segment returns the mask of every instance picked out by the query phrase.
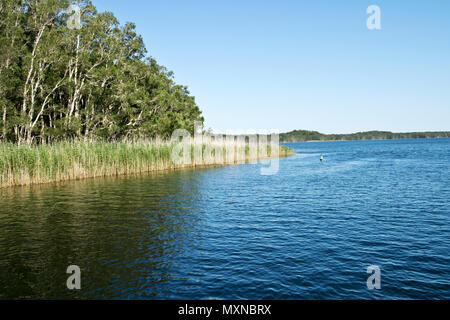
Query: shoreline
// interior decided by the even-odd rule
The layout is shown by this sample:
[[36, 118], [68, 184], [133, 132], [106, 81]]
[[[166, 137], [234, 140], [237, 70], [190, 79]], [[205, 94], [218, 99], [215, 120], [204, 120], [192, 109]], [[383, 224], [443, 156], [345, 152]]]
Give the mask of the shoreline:
[[450, 139], [450, 137], [429, 137], [425, 138], [401, 138], [381, 139], [352, 139], [332, 140], [314, 140], [294, 141], [283, 141], [279, 143], [302, 143], [323, 142], [335, 142], [356, 141], [379, 141], [400, 140], [411, 140], [432, 139]]
[[[66, 167], [67, 163], [59, 159], [57, 173], [52, 173], [56, 176], [51, 176], [52, 168], [48, 168], [44, 170], [37, 165], [36, 172], [28, 168], [18, 167], [12, 170], [10, 165], [7, 173], [0, 171], [0, 190], [9, 189], [20, 187], [32, 186], [75, 181], [132, 175], [138, 175], [181, 170], [186, 169], [197, 169], [212, 168], [230, 166], [262, 161], [279, 158], [280, 159], [294, 155], [295, 151], [283, 145], [279, 145], [278, 156], [272, 156], [272, 151], [268, 147], [267, 156], [260, 155], [259, 149], [256, 158], [248, 156], [246, 149], [245, 157], [240, 161], [235, 152], [232, 162], [225, 159], [219, 163], [194, 163], [181, 165], [175, 164], [169, 159], [167, 151], [162, 157], [161, 154], [164, 148], [169, 149], [168, 145], [155, 146], [151, 145], [146, 148], [156, 148], [159, 153], [159, 157], [148, 159], [142, 154], [144, 150], [137, 150], [142, 152], [130, 160], [126, 159], [124, 164], [116, 159], [111, 162], [96, 162], [93, 167], [86, 168], [78, 161], [73, 161]], [[96, 150], [88, 156], [106, 157], [110, 156], [101, 152], [105, 150]], [[39, 153], [31, 160], [39, 163], [40, 159]], [[134, 145], [130, 144], [126, 146], [132, 150], [128, 151], [132, 154]], [[120, 154], [120, 156], [127, 158], [128, 154]], [[82, 148], [83, 144], [80, 144], [77, 151]], [[32, 150], [33, 146], [28, 149]], [[29, 172], [25, 172], [27, 168]]]

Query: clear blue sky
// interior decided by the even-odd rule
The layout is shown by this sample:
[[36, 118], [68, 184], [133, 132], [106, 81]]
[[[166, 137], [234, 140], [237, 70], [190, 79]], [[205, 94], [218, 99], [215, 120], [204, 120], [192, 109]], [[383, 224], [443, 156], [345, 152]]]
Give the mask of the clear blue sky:
[[[409, 131], [450, 130], [450, 1], [396, 1], [276, 0], [169, 1], [165, 0], [92, 0], [100, 11], [112, 11], [122, 24], [128, 21], [136, 23], [138, 31], [143, 37], [150, 55], [174, 73], [176, 82], [188, 86], [206, 118], [206, 126], [221, 131], [228, 129], [278, 129], [285, 132], [294, 129], [317, 130], [326, 133], [343, 133], [372, 130]], [[377, 4], [381, 9], [381, 30], [366, 29], [367, 6]]]

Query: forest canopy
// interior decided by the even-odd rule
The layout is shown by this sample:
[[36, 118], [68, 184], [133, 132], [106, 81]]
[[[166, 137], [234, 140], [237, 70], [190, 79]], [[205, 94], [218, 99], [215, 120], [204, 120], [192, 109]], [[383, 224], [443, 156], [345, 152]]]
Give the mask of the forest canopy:
[[172, 73], [148, 56], [142, 37], [137, 34], [133, 23], [120, 24], [112, 12], [99, 13], [91, 1], [80, 1], [81, 13], [81, 29], [69, 28], [67, 23], [71, 17], [68, 12], [69, 0], [1, 0], [0, 5], [0, 140], [21, 144], [46, 143], [78, 138], [110, 140], [162, 137], [168, 137], [176, 129], [186, 129], [193, 132], [194, 121], [203, 121], [200, 110], [186, 87], [175, 83]]

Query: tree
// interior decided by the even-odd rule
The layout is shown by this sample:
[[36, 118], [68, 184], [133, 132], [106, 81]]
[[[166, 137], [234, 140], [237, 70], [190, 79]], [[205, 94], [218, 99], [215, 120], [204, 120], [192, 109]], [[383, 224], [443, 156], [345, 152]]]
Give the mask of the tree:
[[3, 0], [0, 6], [0, 74], [1, 140], [23, 144], [50, 142], [71, 138], [102, 139], [114, 139], [163, 136], [168, 138], [175, 129], [182, 128], [193, 131], [194, 121], [202, 121], [201, 112], [186, 87], [174, 83], [173, 74], [151, 58], [146, 58], [147, 52], [142, 37], [137, 34], [133, 23], [126, 23], [122, 27], [111, 12], [99, 13], [89, 0], [81, 1], [82, 29], [76, 30], [67, 28], [69, 0]]

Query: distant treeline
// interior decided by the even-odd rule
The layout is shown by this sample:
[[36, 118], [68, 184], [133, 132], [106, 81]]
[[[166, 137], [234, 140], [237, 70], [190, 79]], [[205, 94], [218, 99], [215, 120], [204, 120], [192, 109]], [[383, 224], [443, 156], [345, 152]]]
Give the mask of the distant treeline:
[[350, 134], [323, 134], [316, 131], [297, 130], [280, 134], [280, 142], [285, 142], [317, 141], [350, 140], [377, 140], [400, 139], [432, 138], [445, 138], [450, 137], [450, 131], [438, 132], [422, 132], [400, 133], [395, 133], [387, 131], [375, 131], [361, 132]]
[[167, 137], [176, 129], [186, 129], [193, 132], [195, 121], [202, 121], [201, 112], [186, 87], [175, 83], [171, 72], [148, 56], [143, 40], [137, 33], [133, 23], [120, 24], [112, 12], [98, 13], [91, 1], [85, 0], [78, 1], [81, 8], [81, 29], [68, 28], [68, 21], [74, 22], [67, 9], [71, 1], [65, 0], [0, 0], [0, 141], [26, 144], [84, 138], [104, 140], [133, 139], [141, 137]]

